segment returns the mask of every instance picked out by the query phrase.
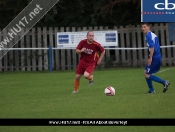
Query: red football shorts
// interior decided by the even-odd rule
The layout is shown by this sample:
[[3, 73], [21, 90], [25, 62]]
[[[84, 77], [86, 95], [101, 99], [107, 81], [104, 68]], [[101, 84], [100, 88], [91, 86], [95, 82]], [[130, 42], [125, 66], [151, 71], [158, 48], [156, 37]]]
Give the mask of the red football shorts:
[[85, 62], [81, 60], [80, 60], [76, 69], [76, 74], [78, 74], [83, 75], [85, 71], [89, 73], [90, 74], [92, 74], [96, 66], [96, 62], [90, 63]]

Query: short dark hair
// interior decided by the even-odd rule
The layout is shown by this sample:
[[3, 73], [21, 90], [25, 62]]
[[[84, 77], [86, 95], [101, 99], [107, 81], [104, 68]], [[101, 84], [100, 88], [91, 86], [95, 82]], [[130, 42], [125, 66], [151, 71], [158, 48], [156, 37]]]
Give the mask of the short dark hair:
[[148, 26], [150, 26], [150, 23], [146, 22], [142, 22], [141, 25], [145, 25], [144, 24]]
[[89, 32], [94, 32], [92, 31], [88, 31], [87, 34], [88, 37]]

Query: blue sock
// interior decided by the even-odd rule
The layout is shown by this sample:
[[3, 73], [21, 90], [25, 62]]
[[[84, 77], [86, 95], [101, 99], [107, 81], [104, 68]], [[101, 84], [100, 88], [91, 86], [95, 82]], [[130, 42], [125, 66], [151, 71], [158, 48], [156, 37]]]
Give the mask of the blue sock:
[[161, 84], [165, 85], [166, 81], [156, 76], [152, 75], [151, 76], [150, 74], [149, 79], [159, 83], [163, 83]]
[[150, 91], [154, 91], [154, 89], [152, 85], [152, 80], [150, 79], [145, 78], [148, 86], [150, 90]]

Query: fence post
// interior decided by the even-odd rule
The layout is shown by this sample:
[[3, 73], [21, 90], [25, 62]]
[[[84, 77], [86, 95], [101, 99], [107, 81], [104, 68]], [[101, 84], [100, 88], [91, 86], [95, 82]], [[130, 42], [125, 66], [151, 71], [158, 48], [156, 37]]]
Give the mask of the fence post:
[[49, 49], [49, 71], [52, 72], [52, 46], [50, 44]]

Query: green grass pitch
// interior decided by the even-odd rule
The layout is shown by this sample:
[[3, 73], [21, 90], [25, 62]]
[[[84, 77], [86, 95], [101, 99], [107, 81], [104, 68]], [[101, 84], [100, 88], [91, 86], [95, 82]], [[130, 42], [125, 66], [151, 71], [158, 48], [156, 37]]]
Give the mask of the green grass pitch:
[[[88, 85], [88, 81], [82, 77], [81, 80], [78, 94], [71, 94], [73, 90], [73, 84], [75, 73], [74, 71], [42, 72], [10, 72], [0, 73], [0, 118], [175, 118], [175, 68], [171, 67], [162, 68], [156, 75], [171, 82], [168, 90], [166, 93], [162, 93], [163, 85], [153, 82], [156, 94], [145, 94], [148, 90], [143, 73], [144, 69], [139, 68], [121, 69], [95, 70], [94, 75], [94, 83], [90, 88]], [[143, 126], [92, 126], [60, 126], [62, 127], [54, 126], [47, 127], [45, 126], [28, 127], [10, 126], [11, 127], [1, 126], [0, 129], [1, 132], [55, 132], [59, 131], [62, 132], [87, 132], [106, 131], [115, 132], [117, 131], [128, 132], [132, 131], [137, 132], [145, 132], [149, 131], [154, 132], [171, 132], [175, 131], [175, 127], [162, 126], [157, 127]], [[108, 86], [113, 86], [116, 91], [116, 95], [112, 97], [106, 96], [105, 97], [104, 90]]]

